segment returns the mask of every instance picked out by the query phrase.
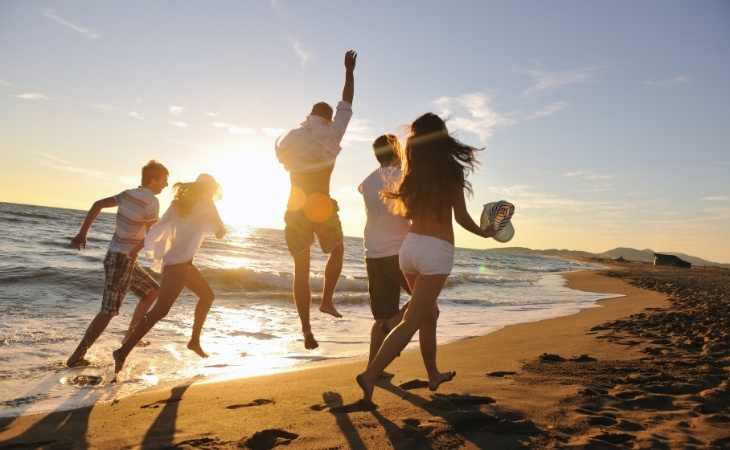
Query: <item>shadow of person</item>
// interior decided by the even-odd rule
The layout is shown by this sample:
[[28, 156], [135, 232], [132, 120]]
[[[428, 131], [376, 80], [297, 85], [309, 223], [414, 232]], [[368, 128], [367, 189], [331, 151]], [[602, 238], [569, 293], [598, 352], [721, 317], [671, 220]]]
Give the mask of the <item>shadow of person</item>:
[[144, 437], [141, 446], [144, 449], [153, 449], [171, 447], [173, 443], [179, 404], [185, 391], [190, 387], [192, 383], [175, 387], [171, 389], [170, 397], [148, 405], [144, 405], [140, 408], [155, 408], [164, 405], [157, 417], [151, 425]]
[[[355, 450], [368, 450], [361, 438], [357, 430], [352, 422], [346, 412], [351, 412], [352, 406], [357, 404], [357, 402], [349, 405], [343, 405], [341, 394], [334, 392], [326, 392], [322, 394], [325, 403], [329, 408], [329, 412], [334, 416], [338, 426], [341, 430], [349, 445], [349, 448]], [[342, 410], [347, 408], [347, 411]]]
[[374, 412], [374, 416], [394, 437], [403, 434], [409, 435], [413, 442], [428, 442], [427, 436], [436, 426], [441, 428], [440, 434], [460, 435], [460, 439], [468, 440], [479, 449], [491, 442], [498, 448], [505, 446], [522, 446], [529, 442], [528, 436], [538, 434], [542, 431], [532, 423], [513, 412], [502, 412], [491, 406], [488, 412], [483, 411], [482, 406], [497, 402], [490, 397], [474, 396], [467, 394], [433, 394], [427, 399], [413, 394], [391, 384], [380, 384], [381, 388], [385, 389], [429, 413], [432, 417], [426, 425], [416, 418], [400, 417], [404, 424], [403, 428], [399, 428], [379, 414]]
[[[94, 406], [87, 406], [81, 408], [53, 411], [29, 427], [19, 435], [2, 442], [2, 448], [63, 448], [86, 449], [90, 447], [85, 438], [87, 434], [90, 416], [93, 410]], [[89, 391], [82, 397], [74, 395], [74, 402], [95, 403], [99, 396], [93, 391]], [[70, 443], [67, 438], [59, 440], [55, 436], [75, 436]], [[10, 422], [3, 429], [11, 428]]]

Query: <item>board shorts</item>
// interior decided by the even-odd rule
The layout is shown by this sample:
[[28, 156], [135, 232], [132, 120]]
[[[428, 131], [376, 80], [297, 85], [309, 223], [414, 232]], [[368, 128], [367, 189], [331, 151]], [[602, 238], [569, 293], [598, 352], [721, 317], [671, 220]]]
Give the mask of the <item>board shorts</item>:
[[401, 288], [410, 295], [411, 291], [399, 265], [399, 255], [377, 258], [365, 258], [366, 269], [368, 278], [368, 291], [369, 295], [371, 312], [376, 320], [382, 320], [392, 318], [399, 310]]
[[335, 200], [327, 198], [331, 204], [324, 204], [326, 212], [321, 218], [317, 217], [312, 221], [312, 215], [304, 210], [287, 210], [284, 217], [285, 225], [285, 239], [290, 255], [295, 256], [309, 249], [314, 242], [314, 238], [316, 234], [322, 253], [329, 254], [339, 244], [343, 242], [344, 238], [341, 223], [338, 214], [339, 208]]
[[105, 314], [113, 316], [118, 315], [121, 307], [128, 292], [130, 291], [141, 300], [159, 288], [158, 283], [143, 269], [137, 263], [137, 261], [130, 258], [126, 254], [117, 252], [107, 252], [104, 260], [105, 276], [105, 281], [102, 305], [101, 311]]
[[403, 272], [409, 274], [433, 275], [442, 274], [450, 274], [453, 266], [454, 256], [454, 245], [438, 238], [412, 233], [408, 233], [401, 247], [400, 254], [400, 267]]

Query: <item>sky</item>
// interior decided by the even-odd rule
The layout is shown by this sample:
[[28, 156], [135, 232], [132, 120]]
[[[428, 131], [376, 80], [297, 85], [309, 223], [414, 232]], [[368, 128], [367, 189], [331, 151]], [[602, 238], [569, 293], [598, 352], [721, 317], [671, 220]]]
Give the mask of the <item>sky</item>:
[[[681, 253], [730, 264], [730, 2], [724, 1], [425, 1], [179, 1], [0, 0], [0, 201], [87, 210], [94, 201], [138, 185], [140, 167], [154, 158], [170, 169], [170, 182], [194, 180], [202, 171], [213, 174], [223, 186], [224, 197], [217, 206], [227, 224], [281, 228], [290, 181], [274, 155], [275, 138], [300, 125], [315, 102], [337, 103], [341, 98], [346, 50], [358, 52], [352, 118], [331, 180], [331, 196], [338, 201], [345, 235], [361, 237], [366, 216], [357, 186], [377, 166], [370, 143], [384, 133], [404, 134], [410, 122], [427, 111], [446, 117], [450, 133], [479, 149], [480, 171], [470, 176], [474, 191], [467, 208], [477, 222], [484, 203], [505, 199], [515, 205], [515, 238], [506, 244], [485, 240], [456, 227], [456, 246], [474, 248], [520, 247], [600, 252], [622, 247]], [[169, 187], [159, 197], [163, 212], [172, 200]]]

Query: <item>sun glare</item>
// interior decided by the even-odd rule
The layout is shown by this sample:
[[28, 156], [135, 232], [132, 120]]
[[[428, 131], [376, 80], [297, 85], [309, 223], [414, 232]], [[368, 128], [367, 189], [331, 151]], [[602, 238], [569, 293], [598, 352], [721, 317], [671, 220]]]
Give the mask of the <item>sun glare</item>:
[[283, 226], [283, 217], [289, 192], [289, 183], [288, 176], [274, 156], [255, 151], [240, 151], [227, 155], [218, 162], [212, 172], [223, 189], [223, 197], [217, 204], [221, 217], [225, 223], [236, 226], [250, 226], [279, 228]]

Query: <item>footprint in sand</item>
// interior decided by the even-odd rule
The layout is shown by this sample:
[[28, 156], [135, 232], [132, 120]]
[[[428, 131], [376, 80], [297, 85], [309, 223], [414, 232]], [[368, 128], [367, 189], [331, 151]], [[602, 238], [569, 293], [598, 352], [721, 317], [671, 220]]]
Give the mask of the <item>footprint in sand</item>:
[[486, 376], [493, 377], [502, 377], [514, 375], [516, 374], [516, 372], [508, 371], [497, 371], [486, 374]]
[[159, 408], [160, 404], [161, 405], [172, 403], [175, 403], [181, 401], [181, 399], [164, 399], [166, 400], [162, 400], [146, 405], [140, 406], [140, 409], [149, 408]]
[[272, 449], [279, 445], [289, 445], [294, 439], [299, 438], [297, 434], [278, 429], [267, 429], [255, 433], [252, 437], [249, 438], [245, 437], [238, 441], [238, 448], [257, 449]]
[[268, 399], [257, 399], [245, 404], [238, 404], [230, 405], [225, 408], [230, 409], [235, 409], [248, 407], [259, 406], [267, 404], [272, 404], [276, 403], [272, 400]]
[[398, 387], [404, 390], [411, 390], [416, 389], [427, 388], [428, 386], [428, 382], [426, 381], [415, 379], [398, 385]]

